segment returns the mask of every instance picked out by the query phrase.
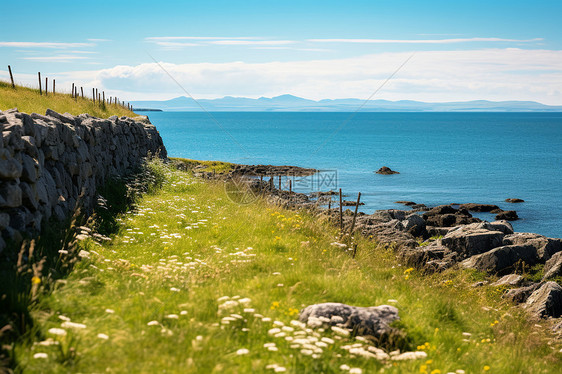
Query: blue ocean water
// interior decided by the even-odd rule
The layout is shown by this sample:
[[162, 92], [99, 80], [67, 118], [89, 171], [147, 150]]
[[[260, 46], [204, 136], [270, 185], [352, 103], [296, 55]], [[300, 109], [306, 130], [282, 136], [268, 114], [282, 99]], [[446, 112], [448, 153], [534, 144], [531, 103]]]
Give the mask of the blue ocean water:
[[[200, 112], [156, 112], [147, 113], [160, 132], [170, 156], [206, 160], [217, 160], [248, 164], [292, 165], [337, 171], [337, 187], [342, 189], [349, 199], [356, 199], [357, 193], [362, 192], [363, 210], [368, 213], [378, 209], [403, 208], [394, 201], [408, 200], [429, 205], [470, 202], [495, 204], [504, 209], [516, 209], [521, 219], [513, 223], [516, 231], [534, 232], [549, 236], [562, 237], [562, 113], [358, 113], [352, 117], [352, 113], [216, 112], [210, 115]], [[401, 173], [388, 176], [373, 173], [384, 165]], [[527, 202], [520, 204], [504, 203], [505, 198], [521, 198]], [[308, 193], [311, 187], [302, 185], [296, 189]], [[493, 215], [483, 214], [481, 218], [492, 220]]]

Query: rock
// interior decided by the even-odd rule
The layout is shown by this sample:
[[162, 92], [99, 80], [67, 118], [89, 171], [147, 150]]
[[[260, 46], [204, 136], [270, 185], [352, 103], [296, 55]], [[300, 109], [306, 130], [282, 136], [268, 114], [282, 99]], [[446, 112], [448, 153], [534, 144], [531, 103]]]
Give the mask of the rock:
[[543, 280], [546, 280], [553, 277], [562, 275], [562, 252], [557, 252], [547, 261], [543, 269], [544, 273]]
[[538, 234], [530, 233], [513, 233], [515, 234], [505, 236], [503, 240], [504, 245], [516, 244], [517, 245], [533, 245], [537, 250], [540, 262], [545, 262], [549, 259], [556, 253], [562, 251], [562, 239], [558, 238], [549, 238]]
[[411, 214], [401, 221], [401, 223], [405, 231], [416, 237], [424, 236], [425, 232], [426, 222], [422, 217], [417, 214]]
[[373, 307], [359, 307], [338, 303], [323, 303], [309, 306], [303, 309], [300, 314], [299, 320], [313, 327], [319, 327], [318, 323], [330, 326], [336, 326], [352, 330], [354, 334], [362, 336], [369, 336], [378, 339], [395, 331], [390, 325], [393, 322], [400, 319], [398, 315], [398, 310], [395, 306], [384, 305]]
[[556, 318], [562, 316], [562, 286], [561, 286], [555, 282], [546, 282], [537, 290], [532, 293], [528, 298], [525, 305], [526, 310], [532, 315], [538, 318], [554, 317]]
[[502, 245], [504, 233], [500, 231], [490, 231], [485, 224], [479, 223], [464, 225], [450, 231], [441, 239], [441, 243], [452, 251], [458, 253], [460, 258], [466, 258], [483, 253]]
[[503, 211], [495, 216], [496, 220], [506, 220], [511, 221], [518, 220], [519, 218], [516, 212], [516, 211], [511, 210], [509, 211]]
[[22, 167], [21, 163], [11, 156], [9, 151], [6, 149], [0, 149], [0, 179], [15, 179], [20, 177], [22, 173]]
[[0, 231], [4, 229], [9, 226], [10, 221], [10, 217], [8, 213], [0, 212]]
[[376, 172], [377, 174], [388, 175], [396, 174], [400, 174], [399, 172], [391, 170], [389, 167], [383, 166], [377, 171]]
[[507, 286], [520, 286], [524, 280], [522, 276], [517, 274], [509, 274], [502, 277], [498, 280], [490, 285], [496, 287]]
[[504, 202], [513, 203], [521, 203], [526, 202], [522, 199], [516, 198], [508, 198], [504, 200], [506, 201]]
[[[355, 206], [357, 205], [357, 201], [353, 201], [345, 200], [343, 201], [342, 202], [342, 206]], [[360, 201], [359, 205], [365, 205], [365, 203], [361, 202]]]
[[504, 273], [513, 269], [514, 265], [521, 261], [522, 261], [529, 265], [533, 265], [537, 263], [538, 259], [536, 248], [532, 246], [509, 245], [492, 249], [492, 250], [473, 256], [465, 260], [460, 265], [465, 268], [473, 268], [485, 272], [494, 274], [499, 273]]
[[425, 264], [429, 261], [434, 260], [439, 260], [443, 259], [448, 250], [447, 248], [436, 244], [423, 247], [419, 247], [412, 249], [405, 249], [401, 252], [401, 256], [403, 260], [408, 266], [412, 266], [420, 269], [424, 268]]
[[398, 201], [394, 202], [397, 204], [401, 204], [406, 206], [410, 206], [417, 205], [415, 202], [409, 201]]
[[496, 209], [500, 209], [497, 205], [487, 204], [467, 203], [468, 204], [464, 204], [460, 205], [460, 208], [462, 208], [466, 209], [470, 211], [479, 212], [490, 212]]
[[514, 234], [513, 227], [508, 221], [502, 220], [498, 220], [500, 221], [495, 221], [488, 224], [488, 225], [491, 229], [496, 231], [500, 231], [507, 235]]
[[531, 294], [542, 286], [542, 283], [536, 283], [531, 285], [514, 289], [508, 290], [502, 297], [512, 301], [516, 303], [522, 303], [526, 301]]
[[0, 195], [3, 199], [2, 203], [0, 207], [14, 208], [19, 207], [22, 203], [22, 191], [19, 185], [15, 182], [5, 182], [0, 184]]
[[442, 205], [431, 208], [430, 210], [423, 214], [423, 218], [426, 219], [430, 216], [434, 215], [451, 214], [456, 214], [458, 210], [453, 207], [450, 205]]

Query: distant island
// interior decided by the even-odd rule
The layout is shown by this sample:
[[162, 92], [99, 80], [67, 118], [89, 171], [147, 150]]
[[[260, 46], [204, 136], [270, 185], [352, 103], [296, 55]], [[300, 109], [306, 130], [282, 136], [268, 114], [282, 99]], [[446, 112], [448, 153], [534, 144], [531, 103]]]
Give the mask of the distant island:
[[160, 109], [143, 108], [134, 108], [134, 111], [138, 112], [141, 111], [157, 112], [161, 112], [164, 110]]
[[[212, 111], [284, 111], [315, 112], [353, 112], [359, 109], [363, 112], [562, 112], [562, 106], [551, 106], [532, 101], [503, 101], [497, 102], [482, 100], [459, 102], [432, 103], [407, 100], [394, 101], [382, 100], [373, 100], [366, 102], [360, 99], [326, 99], [315, 101], [287, 94], [271, 98], [261, 97], [257, 99], [228, 96], [216, 99], [201, 99], [197, 101], [207, 110]], [[135, 109], [135, 111], [202, 111], [201, 107], [191, 98], [183, 96], [163, 101], [132, 101], [133, 107], [146, 108], [161, 108], [159, 109]]]

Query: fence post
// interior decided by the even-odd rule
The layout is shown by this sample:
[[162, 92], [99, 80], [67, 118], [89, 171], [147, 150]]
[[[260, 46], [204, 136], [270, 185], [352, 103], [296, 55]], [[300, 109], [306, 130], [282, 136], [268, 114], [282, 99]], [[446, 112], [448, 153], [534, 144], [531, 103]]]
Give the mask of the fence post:
[[92, 98], [95, 105], [95, 90], [96, 89], [92, 88]]
[[74, 83], [72, 83], [71, 93], [71, 97], [74, 97], [75, 87]]
[[13, 88], [15, 89], [15, 86], [12, 72], [10, 64], [9, 66], [8, 64], [8, 68], [11, 81], [12, 87]]
[[39, 86], [40, 95], [42, 95], [41, 77], [40, 72], [38, 72], [38, 76]]
[[361, 192], [359, 192], [355, 208], [354, 216], [353, 217], [352, 224], [350, 228], [349, 235], [351, 236], [353, 233], [354, 227], [356, 222], [356, 218], [358, 213], [358, 210], [360, 203]]
[[48, 94], [48, 77], [45, 77], [45, 96], [49, 95]]
[[84, 94], [83, 87], [81, 87], [81, 97], [84, 98]]
[[342, 190], [340, 187], [339, 192], [339, 210], [340, 228], [340, 236], [343, 237], [343, 216], [342, 197]]
[[102, 95], [103, 101], [102, 101], [105, 106], [105, 93], [106, 92], [102, 91]]
[[53, 96], [56, 92], [56, 81], [57, 80], [53, 79]]

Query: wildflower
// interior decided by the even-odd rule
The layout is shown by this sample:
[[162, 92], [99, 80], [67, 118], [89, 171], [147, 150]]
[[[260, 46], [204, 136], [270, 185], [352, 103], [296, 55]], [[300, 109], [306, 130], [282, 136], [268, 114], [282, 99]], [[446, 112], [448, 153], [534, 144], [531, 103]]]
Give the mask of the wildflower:
[[59, 328], [52, 328], [47, 331], [53, 335], [64, 336], [67, 334], [67, 331], [63, 329]]
[[31, 283], [34, 284], [39, 284], [41, 283], [41, 279], [39, 277], [35, 276], [33, 278], [32, 276]]
[[236, 354], [240, 356], [240, 355], [244, 355], [249, 354], [249, 350], [245, 348], [241, 348], [243, 349], [238, 349], [236, 353]]
[[159, 322], [155, 320], [151, 321], [146, 324], [149, 326], [154, 326], [159, 325]]
[[441, 370], [437, 369], [435, 369], [431, 371], [430, 374], [441, 374]]
[[272, 302], [270, 309], [273, 310], [279, 307], [280, 305], [280, 303], [276, 301]]
[[98, 336], [97, 337], [103, 340], [108, 340], [109, 338], [109, 336], [105, 334], [101, 333], [100, 333], [96, 335]]
[[245, 306], [249, 305], [251, 301], [251, 299], [247, 298], [243, 298], [238, 300], [239, 303]]
[[179, 292], [180, 290], [180, 289], [173, 287], [172, 288], [171, 286], [170, 291], [175, 292]]
[[83, 329], [85, 329], [87, 326], [84, 324], [67, 321], [66, 321], [61, 324], [61, 326], [64, 328]]
[[404, 274], [408, 274], [412, 272], [414, 269], [415, 268], [411, 267], [407, 269], [404, 271]]
[[107, 313], [112, 314], [114, 313], [114, 310], [110, 309], [105, 309], [106, 314]]
[[46, 359], [48, 358], [48, 354], [46, 353], [35, 353], [33, 356], [33, 358], [38, 359]]
[[346, 371], [350, 370], [350, 367], [347, 365], [346, 364], [342, 364], [339, 368], [341, 369], [339, 370]]
[[268, 331], [269, 336], [270, 335], [274, 335], [279, 333], [282, 331], [278, 328], [273, 328]]
[[483, 367], [484, 372], [485, 371], [489, 371], [490, 370], [490, 366], [486, 365]]
[[186, 315], [189, 313], [187, 311], [183, 310], [181, 312], [180, 310], [180, 315]]
[[278, 373], [279, 372], [286, 372], [287, 369], [284, 367], [279, 366], [274, 368], [274, 372]]
[[308, 356], [312, 355], [313, 353], [313, 351], [309, 349], [301, 349], [301, 354]]
[[331, 328], [333, 332], [340, 336], [347, 337], [351, 334], [350, 333], [348, 330], [335, 326], [332, 326]]
[[165, 318], [172, 319], [177, 319], [180, 317], [176, 314], [169, 314], [165, 316]]
[[362, 374], [362, 369], [360, 368], [351, 368], [349, 371], [350, 374]]

